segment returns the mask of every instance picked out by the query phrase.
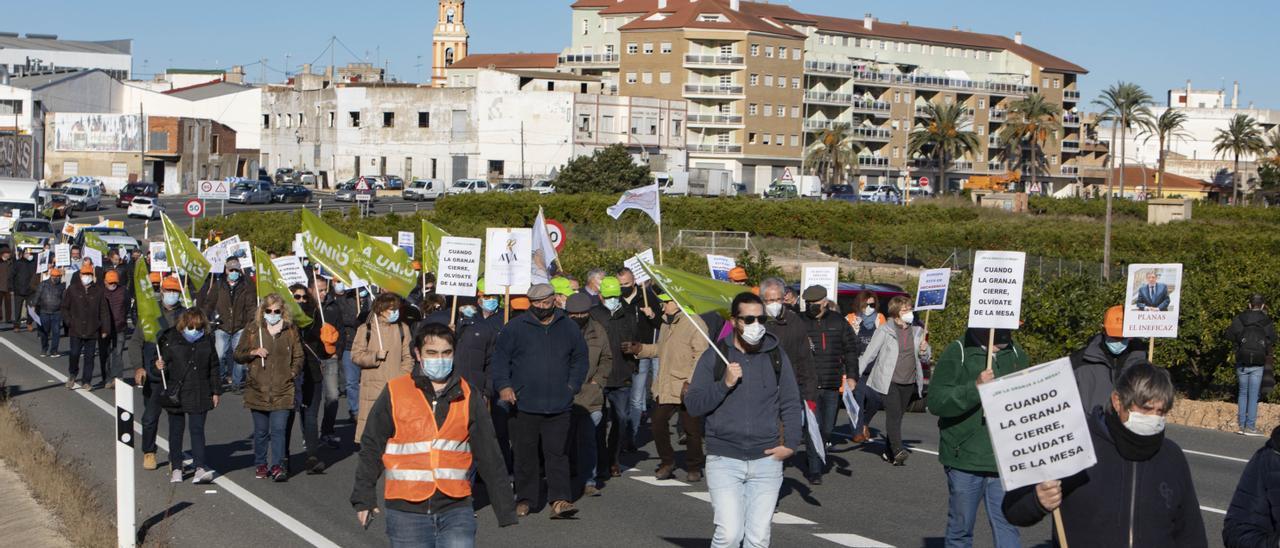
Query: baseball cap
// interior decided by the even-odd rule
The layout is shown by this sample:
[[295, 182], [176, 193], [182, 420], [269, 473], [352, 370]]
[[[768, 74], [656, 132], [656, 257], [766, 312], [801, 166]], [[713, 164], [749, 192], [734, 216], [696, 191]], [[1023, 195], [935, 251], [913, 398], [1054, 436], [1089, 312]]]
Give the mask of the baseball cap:
[[104, 276], [104, 283], [119, 283], [119, 276], [117, 272], [113, 270], [106, 272]]
[[743, 282], [747, 281], [748, 277], [747, 273], [743, 267], [738, 266], [730, 270], [728, 276], [729, 280], [735, 282]]
[[591, 301], [588, 295], [581, 293], [576, 293], [568, 298], [566, 304], [566, 312], [571, 313], [581, 313], [588, 312], [591, 307]]
[[531, 305], [530, 300], [527, 296], [512, 296], [510, 302], [511, 309], [521, 311], [529, 309]]
[[600, 286], [600, 296], [604, 298], [619, 297], [621, 296], [621, 287], [618, 278], [613, 276], [609, 276], [602, 279]]
[[1104, 316], [1104, 330], [1106, 335], [1110, 337], [1117, 338], [1123, 337], [1124, 311], [1124, 307], [1117, 305], [1107, 309]]
[[165, 277], [162, 282], [161, 287], [163, 291], [181, 291], [181, 285], [178, 279], [174, 277]]
[[[567, 278], [561, 277], [555, 277], [549, 282], [554, 294], [568, 296], [574, 293], [570, 282]], [[534, 298], [531, 289], [530, 296], [531, 300], [541, 300], [537, 298]]]

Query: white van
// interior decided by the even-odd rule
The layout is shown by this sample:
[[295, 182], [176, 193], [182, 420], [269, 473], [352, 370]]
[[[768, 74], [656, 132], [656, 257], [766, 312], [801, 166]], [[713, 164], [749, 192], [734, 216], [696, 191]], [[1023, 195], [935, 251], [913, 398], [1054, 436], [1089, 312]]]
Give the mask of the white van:
[[409, 201], [436, 200], [444, 191], [442, 182], [431, 179], [417, 179], [408, 185], [402, 192], [402, 198]]
[[487, 181], [482, 179], [460, 179], [447, 189], [447, 194], [474, 194], [485, 193], [489, 191], [489, 185]]
[[101, 209], [102, 188], [99, 185], [91, 183], [73, 183], [66, 185], [65, 189], [69, 204], [72, 208], [85, 211]]

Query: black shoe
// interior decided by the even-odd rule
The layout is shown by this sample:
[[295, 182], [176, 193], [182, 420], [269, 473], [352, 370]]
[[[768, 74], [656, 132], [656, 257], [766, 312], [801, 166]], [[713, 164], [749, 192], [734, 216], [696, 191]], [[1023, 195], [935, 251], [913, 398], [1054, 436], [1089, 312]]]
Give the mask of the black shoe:
[[304, 466], [308, 475], [314, 475], [323, 473], [326, 467], [325, 463], [316, 457], [312, 456], [307, 458]]
[[904, 466], [909, 454], [905, 449], [901, 449], [894, 455], [893, 462], [893, 466]]
[[807, 482], [812, 486], [818, 486], [822, 485], [822, 477], [819, 473], [814, 475], [810, 475], [806, 477]]

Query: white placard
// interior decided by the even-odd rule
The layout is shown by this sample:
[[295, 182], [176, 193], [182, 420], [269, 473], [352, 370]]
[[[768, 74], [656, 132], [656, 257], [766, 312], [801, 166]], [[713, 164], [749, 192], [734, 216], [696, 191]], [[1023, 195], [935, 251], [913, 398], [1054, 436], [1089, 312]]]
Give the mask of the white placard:
[[304, 239], [304, 235], [301, 233], [296, 233], [292, 246], [293, 254], [298, 257], [307, 257], [307, 254], [305, 250]]
[[532, 228], [487, 228], [485, 245], [486, 259], [485, 264], [486, 290], [498, 294], [509, 292], [516, 295], [526, 294], [530, 288], [532, 264]]
[[1057, 360], [1003, 376], [978, 386], [987, 425], [1003, 485], [1006, 491], [1024, 486], [1071, 476], [1094, 465], [1096, 458], [1085, 412], [1068, 357]]
[[390, 246], [395, 247], [394, 241], [391, 237], [383, 236], [372, 236], [371, 238], [378, 241], [382, 242]]
[[729, 282], [729, 271], [736, 267], [736, 261], [731, 257], [708, 254], [707, 257], [708, 266], [711, 277], [716, 280]]
[[37, 256], [37, 274], [43, 273], [48, 271], [50, 267], [49, 260], [53, 253], [49, 251], [42, 251]]
[[239, 244], [239, 236], [235, 235], [205, 249], [203, 255], [210, 264], [210, 272], [217, 273], [222, 273], [225, 269], [225, 263], [226, 257], [230, 254], [232, 246]]
[[240, 265], [241, 270], [247, 275], [247, 272], [255, 269], [254, 264], [254, 258], [252, 246], [250, 242], [239, 241], [229, 246], [229, 251], [225, 260], [237, 259]]
[[641, 265], [644, 264], [653, 265], [655, 262], [653, 249], [649, 248], [642, 252], [633, 256], [625, 261], [625, 266], [632, 272], [636, 285], [643, 284], [649, 281], [650, 277], [647, 272]]
[[201, 250], [204, 248], [205, 242], [203, 239], [195, 238], [189, 238], [190, 242], [194, 245], [197, 250]]
[[1130, 264], [1128, 270], [1123, 333], [1123, 337], [1156, 338], [1177, 338], [1178, 329], [1182, 280], [1182, 264]]
[[802, 263], [802, 273], [800, 290], [802, 294], [808, 288], [814, 286], [824, 287], [827, 291], [827, 299], [832, 302], [838, 302], [839, 264], [834, 262], [822, 262], [818, 263]]
[[[93, 265], [97, 268], [101, 268], [103, 264], [103, 255], [99, 250], [86, 246], [82, 250], [82, 257], [90, 259]], [[70, 265], [75, 268], [79, 268], [79, 265]]]
[[415, 257], [415, 233], [410, 231], [398, 231], [397, 243], [398, 247], [404, 249], [407, 255], [411, 258]]
[[149, 242], [150, 268], [151, 272], [167, 273], [171, 271], [168, 262], [168, 252], [167, 247], [164, 242]]
[[230, 183], [223, 181], [201, 181], [197, 184], [198, 194], [198, 199], [203, 200], [229, 200], [230, 187]]
[[282, 256], [271, 260], [283, 280], [289, 285], [308, 285], [308, 280], [305, 271], [300, 259], [295, 256]]
[[947, 268], [921, 270], [914, 309], [916, 311], [945, 310], [951, 275], [951, 269]]
[[483, 259], [482, 250], [483, 241], [477, 238], [443, 237], [439, 251], [439, 261], [437, 273], [436, 294], [465, 297], [476, 295], [480, 264]]
[[65, 266], [70, 266], [71, 262], [70, 253], [70, 244], [56, 244], [54, 247], [55, 265], [60, 267]]
[[1021, 252], [995, 251], [978, 251], [975, 256], [968, 327], [975, 328], [1010, 329], [1015, 330], [1019, 328], [1020, 312], [1024, 277], [1025, 253]]

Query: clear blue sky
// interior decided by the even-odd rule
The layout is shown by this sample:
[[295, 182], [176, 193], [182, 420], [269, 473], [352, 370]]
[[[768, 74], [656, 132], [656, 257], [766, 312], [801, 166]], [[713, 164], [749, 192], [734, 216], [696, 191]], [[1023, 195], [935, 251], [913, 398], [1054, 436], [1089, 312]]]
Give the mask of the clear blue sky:
[[[1084, 98], [1094, 98], [1100, 88], [1121, 79], [1138, 82], [1161, 102], [1167, 89], [1182, 86], [1189, 77], [1197, 89], [1242, 82], [1241, 103], [1280, 109], [1280, 65], [1275, 58], [1275, 21], [1280, 20], [1280, 3], [1275, 0], [1243, 0], [1209, 3], [1180, 0], [1080, 0], [1057, 2], [1014, 0], [959, 2], [955, 0], [775, 0], [808, 12], [855, 18], [869, 11], [882, 20], [948, 28], [957, 24], [961, 29], [1009, 35], [1022, 30], [1029, 44], [1082, 65], [1091, 71], [1082, 80]], [[431, 37], [436, 15], [434, 0], [357, 2], [329, 0], [224, 0], [217, 2], [46, 0], [37, 8], [42, 17], [9, 20], [0, 31], [52, 33], [71, 39], [134, 38], [136, 73], [158, 72], [168, 67], [219, 68], [243, 63], [255, 82], [260, 76], [259, 58], [268, 58], [268, 79], [281, 81], [287, 60], [293, 72], [306, 62], [328, 63], [329, 53], [321, 54], [334, 34], [347, 46], [337, 48], [337, 64], [364, 58], [389, 62], [392, 75], [405, 80], [419, 80], [429, 72]], [[467, 23], [473, 52], [528, 51], [558, 52], [569, 43], [571, 0], [474, 0], [468, 3]]]

